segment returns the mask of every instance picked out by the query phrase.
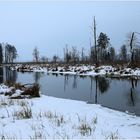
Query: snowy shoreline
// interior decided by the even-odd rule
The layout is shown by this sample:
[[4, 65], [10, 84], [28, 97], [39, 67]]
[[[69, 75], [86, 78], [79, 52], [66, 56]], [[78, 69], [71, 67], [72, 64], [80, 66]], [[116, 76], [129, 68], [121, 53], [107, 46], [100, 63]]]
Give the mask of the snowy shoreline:
[[105, 66], [104, 65], [96, 68], [97, 67], [89, 65], [87, 66], [83, 65], [79, 66], [80, 65], [74, 66], [57, 66], [49, 65], [49, 64], [44, 66], [43, 64], [42, 66], [36, 65], [23, 65], [19, 64], [21, 65], [15, 65], [10, 67], [11, 70], [14, 70], [22, 72], [44, 72], [48, 73], [65, 74], [73, 75], [88, 76], [101, 76], [103, 75], [114, 78], [122, 78], [133, 77], [139, 79], [140, 77], [140, 68], [136, 68], [134, 69], [125, 67], [121, 67]]
[[[13, 139], [82, 139], [80, 138], [87, 139], [140, 139], [140, 117], [129, 115], [125, 113], [113, 110], [99, 105], [93, 104], [87, 104], [84, 102], [64, 99], [60, 99], [48, 96], [43, 95], [39, 98], [25, 99], [10, 99], [2, 94], [0, 96], [0, 138]], [[0, 86], [0, 93], [5, 92], [10, 89], [5, 86]]]

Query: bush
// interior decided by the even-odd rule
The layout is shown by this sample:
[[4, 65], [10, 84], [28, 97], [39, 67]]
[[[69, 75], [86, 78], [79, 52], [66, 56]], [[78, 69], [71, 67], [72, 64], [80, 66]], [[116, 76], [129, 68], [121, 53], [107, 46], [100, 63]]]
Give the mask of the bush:
[[25, 89], [26, 90], [22, 92], [21, 95], [30, 95], [28, 96], [32, 98], [35, 97], [40, 97], [39, 89], [40, 90], [39, 84], [35, 84], [31, 87], [29, 87]]
[[8, 80], [4, 82], [5, 85], [11, 87], [16, 83], [13, 82]]
[[23, 90], [21, 89], [25, 88], [24, 85], [23, 85], [20, 83], [15, 83], [14, 86], [15, 89]]

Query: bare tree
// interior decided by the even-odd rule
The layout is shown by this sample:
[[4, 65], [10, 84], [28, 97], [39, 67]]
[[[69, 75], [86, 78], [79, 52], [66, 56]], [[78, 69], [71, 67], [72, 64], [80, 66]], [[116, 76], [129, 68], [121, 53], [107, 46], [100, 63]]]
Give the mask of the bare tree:
[[56, 55], [54, 55], [53, 58], [53, 62], [56, 63], [57, 62], [59, 57]]
[[71, 53], [68, 48], [68, 45], [66, 43], [66, 47], [64, 49], [64, 62], [69, 63], [71, 59]]
[[76, 47], [72, 47], [71, 55], [72, 57], [72, 61], [75, 65], [78, 60], [79, 62], [79, 53]]
[[120, 54], [121, 60], [125, 61], [126, 63], [127, 59], [127, 54], [128, 56], [127, 52], [127, 48], [126, 45], [122, 45], [121, 47]]
[[96, 20], [94, 15], [94, 17], [93, 24], [91, 28], [93, 35], [93, 39], [94, 45], [93, 45], [95, 50], [93, 51], [92, 49], [92, 52], [95, 52], [95, 60], [96, 66], [98, 66], [98, 62], [99, 64], [98, 59], [98, 52], [97, 45], [97, 41], [96, 37], [97, 39], [96, 32]]
[[94, 16], [94, 43], [96, 56], [96, 65], [98, 65], [98, 55], [97, 46], [96, 33], [96, 20]]
[[85, 60], [85, 55], [84, 50], [85, 50], [82, 46], [81, 53], [81, 62], [83, 63]]
[[95, 48], [96, 47], [92, 46], [91, 39], [90, 40], [90, 44], [89, 57], [89, 62], [92, 63], [96, 62], [96, 55]]
[[135, 51], [135, 56], [134, 57], [135, 61], [140, 61], [140, 48], [137, 48]]
[[134, 61], [134, 56], [136, 51], [139, 46], [136, 34], [134, 33], [136, 32], [131, 32], [133, 33], [128, 34], [128, 38], [127, 36], [130, 48], [131, 57], [129, 65], [131, 66], [136, 65], [134, 63], [135, 59]]
[[3, 60], [3, 53], [2, 44], [0, 42], [0, 64], [2, 64]]
[[134, 31], [131, 36], [130, 42], [130, 46], [131, 58], [131, 63], [133, 63], [134, 59]]
[[39, 62], [39, 51], [37, 47], [35, 47], [33, 51], [33, 59], [36, 61], [34, 62]]

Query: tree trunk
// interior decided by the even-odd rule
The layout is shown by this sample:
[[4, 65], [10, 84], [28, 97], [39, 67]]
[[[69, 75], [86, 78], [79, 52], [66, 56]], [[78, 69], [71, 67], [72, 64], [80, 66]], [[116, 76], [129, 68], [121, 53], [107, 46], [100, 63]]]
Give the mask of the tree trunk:
[[99, 64], [98, 63], [98, 53], [97, 49], [96, 36], [96, 21], [94, 16], [94, 41], [95, 51], [96, 59], [95, 57], [96, 61], [96, 66], [97, 68]]

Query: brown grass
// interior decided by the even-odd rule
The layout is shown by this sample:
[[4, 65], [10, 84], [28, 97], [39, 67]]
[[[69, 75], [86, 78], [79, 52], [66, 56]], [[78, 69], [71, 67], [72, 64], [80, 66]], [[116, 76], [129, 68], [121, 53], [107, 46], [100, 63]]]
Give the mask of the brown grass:
[[34, 84], [33, 86], [26, 88], [22, 94], [20, 95], [28, 95], [32, 98], [35, 97], [40, 97], [39, 89], [40, 90], [39, 84]]

